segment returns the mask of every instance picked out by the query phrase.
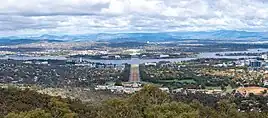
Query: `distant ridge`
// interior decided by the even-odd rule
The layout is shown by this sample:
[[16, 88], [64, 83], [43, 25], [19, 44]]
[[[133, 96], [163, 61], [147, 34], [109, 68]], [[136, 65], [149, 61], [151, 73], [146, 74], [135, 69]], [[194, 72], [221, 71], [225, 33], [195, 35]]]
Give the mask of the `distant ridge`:
[[216, 31], [210, 31], [188, 32], [171, 32], [149, 33], [108, 33], [90, 34], [68, 35], [54, 35], [46, 34], [38, 36], [32, 36], [24, 37], [16, 36], [4, 37], [0, 38], [0, 43], [3, 44], [11, 44], [30, 43], [37, 42], [41, 40], [43, 41], [54, 42], [64, 42], [69, 41], [67, 42], [78, 41], [106, 41], [110, 42], [125, 41], [134, 41], [143, 42], [148, 41], [153, 42], [172, 41], [176, 41], [182, 39], [209, 39], [213, 40], [244, 39], [250, 39], [267, 40], [268, 38], [268, 32], [249, 32], [245, 31], [227, 30], [220, 30]]

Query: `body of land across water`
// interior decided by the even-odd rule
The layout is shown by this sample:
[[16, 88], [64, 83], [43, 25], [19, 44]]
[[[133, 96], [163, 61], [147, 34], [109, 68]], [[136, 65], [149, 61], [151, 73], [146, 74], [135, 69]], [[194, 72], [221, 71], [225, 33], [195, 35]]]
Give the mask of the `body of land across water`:
[[[125, 63], [132, 64], [140, 64], [150, 62], [171, 61], [169, 62], [178, 62], [191, 60], [205, 58], [223, 58], [230, 59], [249, 58], [255, 58], [259, 56], [245, 56], [247, 55], [239, 56], [227, 56], [223, 54], [234, 53], [261, 53], [268, 52], [268, 49], [264, 48], [260, 48], [262, 49], [249, 49], [246, 51], [233, 51], [215, 52], [205, 52], [198, 54], [193, 58], [181, 58], [163, 59], [145, 59], [133, 58], [126, 60], [103, 60], [85, 59], [83, 57], [83, 60], [86, 60], [92, 62], [110, 64], [121, 64]], [[66, 59], [74, 60], [78, 60], [81, 58], [67, 58], [63, 56], [40, 56], [36, 57], [30, 56], [23, 56], [12, 55], [8, 56], [4, 56], [0, 57], [0, 59], [5, 59], [24, 60], [64, 60], [68, 60]]]

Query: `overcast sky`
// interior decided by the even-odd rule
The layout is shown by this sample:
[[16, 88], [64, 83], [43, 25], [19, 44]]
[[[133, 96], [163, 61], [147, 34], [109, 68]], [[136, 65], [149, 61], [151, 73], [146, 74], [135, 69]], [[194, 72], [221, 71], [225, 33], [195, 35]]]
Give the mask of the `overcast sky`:
[[64, 34], [92, 33], [113, 32], [152, 32], [175, 31], [203, 31], [224, 29], [229, 30], [268, 31], [268, 0], [0, 0], [0, 35], [35, 34], [57, 33]]

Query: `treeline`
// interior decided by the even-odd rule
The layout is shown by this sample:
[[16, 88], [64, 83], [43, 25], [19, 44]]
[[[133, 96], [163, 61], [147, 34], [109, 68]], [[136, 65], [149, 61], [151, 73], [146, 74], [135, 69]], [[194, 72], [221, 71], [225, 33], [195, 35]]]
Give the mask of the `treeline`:
[[172, 95], [173, 100], [176, 101], [183, 102], [189, 104], [193, 102], [193, 101], [197, 101], [203, 105], [208, 107], [217, 108], [219, 104], [217, 104], [221, 101], [226, 100], [230, 103], [235, 104], [235, 105], [237, 109], [238, 110], [242, 112], [249, 112], [253, 111], [258, 112], [267, 112], [268, 114], [268, 96], [263, 96], [251, 94], [247, 97], [242, 96], [240, 93], [231, 93], [233, 94], [227, 93], [226, 95], [218, 94], [206, 94], [202, 92], [195, 92], [195, 93], [185, 90], [186, 91], [178, 92]]
[[[13, 88], [4, 89], [0, 89], [0, 118], [4, 117], [7, 118], [60, 118], [70, 118], [74, 117], [87, 116], [84, 114], [79, 112], [86, 111], [91, 114], [90, 111], [92, 110], [86, 110], [91, 108], [89, 107], [88, 107], [84, 104], [83, 104], [78, 100], [63, 99], [60, 97], [54, 97], [47, 95], [40, 94], [36, 92], [32, 91], [28, 89], [24, 90], [20, 90], [12, 87]], [[79, 109], [81, 108], [82, 110]]]
[[[59, 97], [52, 97], [47, 95], [39, 94], [33, 91], [28, 90], [8, 89], [0, 89], [0, 117], [11, 118], [268, 118], [268, 112], [239, 112], [237, 107], [235, 103], [225, 99], [217, 100], [211, 99], [214, 103], [213, 105], [207, 104], [203, 104], [197, 99], [188, 99], [191, 101], [185, 102], [185, 100], [181, 101], [178, 99], [183, 99], [185, 98], [176, 96], [177, 100], [175, 100], [167, 93], [163, 92], [155, 86], [145, 85], [143, 89], [127, 98], [113, 99], [101, 102], [102, 103], [83, 103], [78, 100], [63, 99]], [[202, 98], [206, 100], [206, 97]]]
[[[49, 65], [47, 64], [42, 65], [38, 64], [28, 64], [23, 61], [11, 60], [0, 60], [0, 82], [8, 84], [9, 83], [39, 85], [45, 87], [63, 87], [67, 86], [74, 87], [91, 87], [95, 84], [103, 84], [108, 81], [113, 81], [117, 80], [118, 76], [125, 76], [125, 72], [121, 74], [122, 70], [118, 68], [114, 68], [115, 65], [110, 65], [109, 69], [105, 69], [107, 65], [105, 65], [98, 63], [94, 63], [98, 67], [82, 66], [76, 66], [67, 64], [63, 65], [59, 63], [65, 63], [65, 61], [55, 61], [49, 60]], [[31, 62], [40, 62], [36, 60]]]
[[125, 68], [123, 72], [121, 72], [119, 80], [125, 82], [129, 81], [129, 77], [131, 65], [129, 64], [125, 64]]

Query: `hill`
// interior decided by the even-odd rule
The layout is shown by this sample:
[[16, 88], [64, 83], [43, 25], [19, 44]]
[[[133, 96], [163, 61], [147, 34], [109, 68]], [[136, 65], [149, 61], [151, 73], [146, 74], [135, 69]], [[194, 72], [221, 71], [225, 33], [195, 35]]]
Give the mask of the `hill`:
[[128, 42], [132, 41], [139, 42], [148, 42], [146, 41], [155, 42], [177, 41], [184, 39], [192, 39], [207, 40], [205, 39], [214, 40], [253, 40], [267, 40], [268, 38], [268, 33], [266, 32], [249, 32], [245, 31], [227, 30], [219, 30], [217, 31], [209, 31], [187, 32], [170, 32], [148, 33], [103, 33], [93, 34], [61, 35], [52, 35], [46, 34], [38, 36], [32, 36], [24, 37], [16, 36], [4, 37], [0, 38], [0, 44], [5, 45], [17, 44], [26, 43], [31, 43], [40, 41], [57, 42], [63, 42], [90, 41], [95, 41], [116, 42], [123, 42], [127, 41]]
[[28, 90], [8, 89], [0, 89], [0, 113], [1, 117], [5, 116], [5, 118], [73, 118], [139, 118], [250, 118], [254, 117], [259, 118], [267, 118], [268, 113], [264, 112], [238, 112], [235, 104], [227, 100], [222, 100], [217, 102], [213, 101], [216, 106], [214, 107], [205, 106], [198, 102], [198, 99], [191, 102], [187, 104], [183, 102], [173, 100], [168, 93], [163, 92], [155, 86], [145, 85], [143, 89], [127, 98], [106, 100], [106, 101], [99, 103], [83, 103], [78, 100], [63, 99], [59, 97], [54, 97], [37, 93], [33, 91]]

